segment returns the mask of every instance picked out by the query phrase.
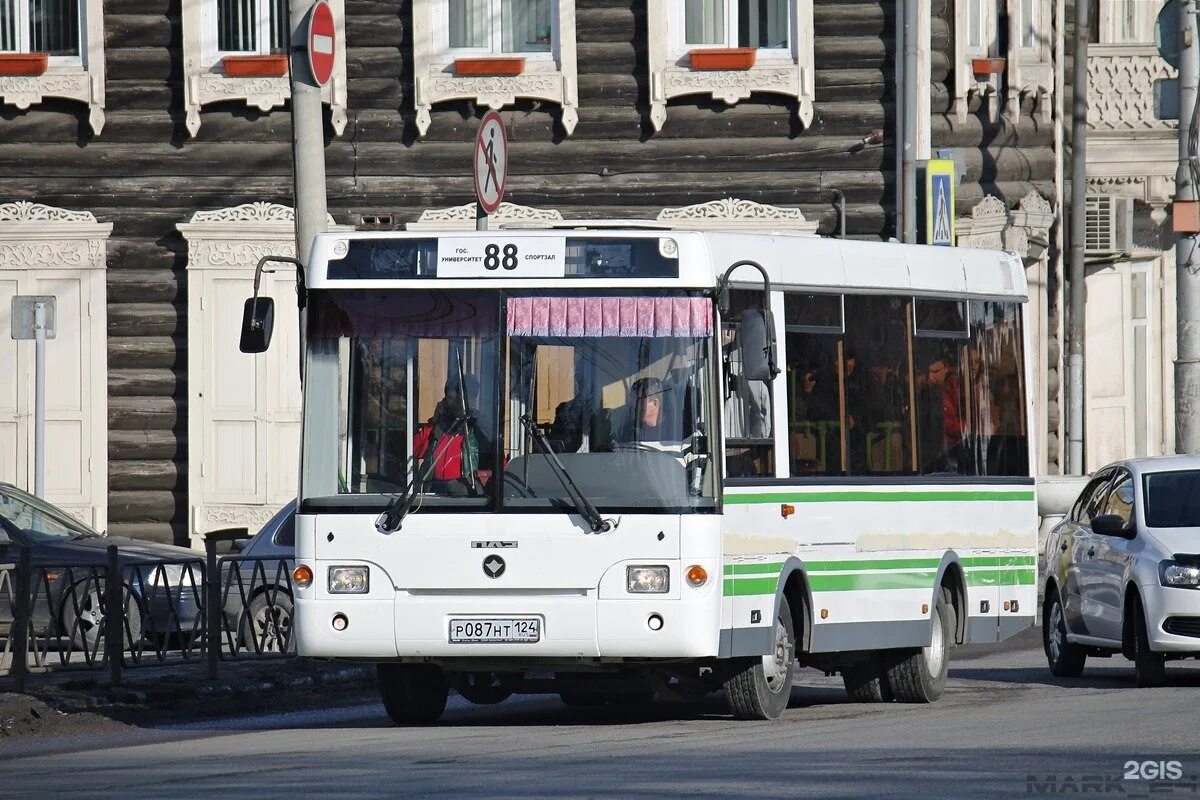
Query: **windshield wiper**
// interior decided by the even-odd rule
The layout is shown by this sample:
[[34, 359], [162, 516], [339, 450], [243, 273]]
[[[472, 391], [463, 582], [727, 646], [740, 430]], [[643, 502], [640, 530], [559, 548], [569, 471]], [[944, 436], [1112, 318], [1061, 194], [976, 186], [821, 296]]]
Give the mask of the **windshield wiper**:
[[543, 431], [538, 426], [529, 413], [518, 416], [523, 426], [541, 450], [581, 516], [589, 523], [592, 531], [596, 533], [607, 532], [613, 528], [613, 522], [602, 517], [600, 513], [581, 491], [575, 483], [548, 441]]
[[411, 510], [423, 486], [429, 481], [436, 466], [450, 449], [448, 445], [439, 453], [437, 447], [446, 438], [455, 434], [458, 429], [464, 426], [469, 418], [465, 414], [459, 416], [442, 435], [431, 439], [427, 456], [420, 466], [403, 494], [393, 498], [376, 520], [375, 527], [381, 533], [390, 534], [399, 530], [405, 517]]

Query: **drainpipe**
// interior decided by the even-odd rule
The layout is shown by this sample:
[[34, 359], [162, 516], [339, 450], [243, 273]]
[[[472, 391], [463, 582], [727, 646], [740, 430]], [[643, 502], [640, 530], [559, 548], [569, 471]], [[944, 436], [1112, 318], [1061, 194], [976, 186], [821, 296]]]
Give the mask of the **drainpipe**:
[[1073, 101], [1070, 239], [1071, 243], [1068, 288], [1068, 331], [1069, 335], [1067, 389], [1068, 410], [1067, 427], [1067, 473], [1073, 475], [1084, 475], [1084, 405], [1085, 263], [1086, 203], [1086, 132], [1088, 105], [1088, 84], [1087, 61], [1089, 33], [1089, 2], [1076, 2]]
[[916, 182], [916, 155], [918, 52], [919, 0], [902, 0], [902, 29], [904, 57], [902, 69], [902, 181], [902, 202], [903, 242], [917, 243]]

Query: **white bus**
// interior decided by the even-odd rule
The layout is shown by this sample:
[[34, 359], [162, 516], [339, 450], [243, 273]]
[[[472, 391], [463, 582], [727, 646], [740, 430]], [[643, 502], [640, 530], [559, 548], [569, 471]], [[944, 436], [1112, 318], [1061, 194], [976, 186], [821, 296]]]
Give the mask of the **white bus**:
[[[295, 632], [301, 656], [376, 661], [383, 703], [397, 724], [430, 723], [441, 717], [450, 688], [472, 702], [493, 703], [515, 693], [557, 693], [569, 705], [648, 702], [653, 696], [694, 697], [721, 689], [737, 718], [775, 719], [784, 711], [799, 666], [840, 674], [854, 700], [931, 702], [943, 692], [950, 648], [965, 642], [996, 642], [1034, 624], [1037, 517], [1030, 467], [1034, 447], [1025, 274], [1017, 257], [992, 251], [854, 242], [788, 235], [596, 228], [447, 233], [338, 233], [318, 236], [305, 278], [304, 406], [295, 581]], [[259, 353], [269, 342], [268, 300], [248, 301], [242, 349]]]

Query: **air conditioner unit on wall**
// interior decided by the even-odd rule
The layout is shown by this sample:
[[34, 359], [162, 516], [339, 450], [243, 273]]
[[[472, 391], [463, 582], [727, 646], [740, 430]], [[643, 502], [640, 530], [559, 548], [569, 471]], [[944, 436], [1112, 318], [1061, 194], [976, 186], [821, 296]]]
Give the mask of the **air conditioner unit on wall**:
[[1086, 219], [1085, 254], [1089, 256], [1108, 256], [1129, 252], [1132, 246], [1133, 198], [1119, 196], [1095, 195], [1086, 197]]

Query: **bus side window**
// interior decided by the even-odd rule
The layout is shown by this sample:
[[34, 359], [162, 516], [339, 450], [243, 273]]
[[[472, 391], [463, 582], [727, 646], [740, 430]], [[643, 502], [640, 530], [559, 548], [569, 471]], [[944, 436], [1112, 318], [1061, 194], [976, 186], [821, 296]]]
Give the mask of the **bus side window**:
[[847, 407], [851, 400], [847, 391], [842, 296], [788, 293], [785, 297], [786, 373], [788, 420], [788, 439], [791, 475], [840, 475], [846, 473], [848, 437], [856, 435], [856, 420], [847, 418]]
[[723, 405], [726, 447], [725, 464], [726, 476], [732, 478], [773, 477], [775, 473], [774, 448], [772, 425], [772, 396], [770, 384], [766, 381], [748, 380], [741, 374], [741, 355], [738, 320], [744, 309], [761, 307], [763, 293], [741, 290], [730, 291], [730, 307], [722, 327], [722, 359], [725, 381], [725, 394]]
[[968, 413], [965, 440], [969, 463], [965, 473], [983, 476], [1029, 476], [1025, 381], [1020, 310], [1019, 304], [988, 301], [971, 301], [970, 306], [970, 336], [967, 352], [966, 404]]
[[911, 300], [905, 297], [846, 295], [845, 300], [845, 318], [849, 321], [844, 339], [843, 364], [847, 418], [847, 448], [849, 473], [853, 475], [913, 475], [913, 445], [912, 394], [907, 315]]
[[972, 474], [970, 446], [967, 439], [966, 356], [968, 334], [966, 301], [917, 298], [912, 301], [912, 361], [915, 374], [915, 402], [917, 437], [917, 469], [922, 474]]

